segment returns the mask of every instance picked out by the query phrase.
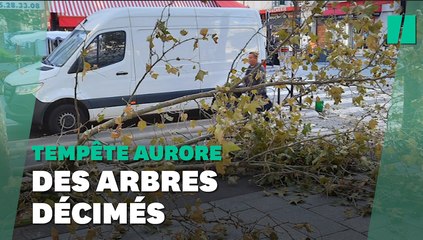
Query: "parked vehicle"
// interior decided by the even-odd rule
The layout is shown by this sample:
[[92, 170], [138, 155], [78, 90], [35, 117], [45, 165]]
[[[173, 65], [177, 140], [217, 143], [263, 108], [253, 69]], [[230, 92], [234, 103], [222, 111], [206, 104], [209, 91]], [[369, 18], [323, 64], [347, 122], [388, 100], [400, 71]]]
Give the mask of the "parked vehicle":
[[15, 44], [17, 50], [27, 45], [35, 44], [35, 49], [34, 54], [40, 56], [46, 56], [50, 54], [65, 38], [69, 36], [71, 32], [61, 31], [35, 31], [37, 32], [32, 32], [15, 35], [10, 39], [11, 43]]
[[[74, 101], [75, 74], [83, 69], [78, 68], [81, 51], [85, 43], [89, 51], [85, 59], [93, 67], [78, 84], [77, 93], [77, 100], [82, 122], [96, 120], [100, 114], [106, 119], [120, 115], [137, 83], [145, 72], [149, 57], [149, 44], [146, 39], [151, 33], [164, 8], [117, 8], [100, 11], [90, 16], [77, 27], [66, 40], [62, 43], [40, 64], [31, 65], [13, 73], [6, 78], [4, 87], [9, 117], [18, 121], [19, 113], [28, 106], [20, 106], [20, 99], [33, 94], [36, 99], [33, 124], [45, 127], [53, 133], [76, 128], [76, 113]], [[215, 44], [212, 40], [199, 42], [198, 49], [193, 50], [193, 42], [184, 43], [170, 52], [167, 59], [181, 58], [175, 65], [182, 66], [179, 77], [167, 73], [165, 63], [161, 63], [155, 66], [154, 71], [160, 75], [157, 80], [147, 77], [141, 84], [132, 103], [136, 110], [153, 104], [183, 96], [213, 89], [218, 85], [223, 85], [234, 59], [252, 37], [245, 51], [258, 51], [262, 60], [265, 58], [265, 39], [262, 34], [255, 34], [262, 26], [258, 11], [251, 9], [227, 8], [170, 8], [169, 31], [183, 39], [200, 36], [200, 29], [205, 28], [219, 36], [219, 43]], [[203, 81], [193, 81], [198, 71], [198, 66], [194, 69], [195, 62], [199, 62], [201, 66], [208, 74]], [[176, 107], [185, 110], [198, 108], [197, 102], [189, 102]], [[31, 83], [28, 79], [39, 75], [39, 81]], [[183, 38], [180, 34], [180, 29], [184, 29], [189, 33]], [[241, 61], [236, 67], [240, 70], [243, 66]], [[157, 51], [161, 52], [161, 47], [157, 47]]]

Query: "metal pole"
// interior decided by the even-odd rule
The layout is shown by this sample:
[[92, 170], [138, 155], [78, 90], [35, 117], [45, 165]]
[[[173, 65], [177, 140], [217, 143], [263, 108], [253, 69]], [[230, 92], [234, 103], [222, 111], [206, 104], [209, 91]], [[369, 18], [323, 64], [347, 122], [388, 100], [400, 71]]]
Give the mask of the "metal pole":
[[[293, 23], [292, 25], [291, 23], [292, 31], [295, 31], [297, 27], [298, 6], [298, 4], [297, 0], [295, 0], [293, 1], [294, 9], [294, 13], [292, 17]], [[291, 85], [290, 90], [290, 98], [293, 98], [294, 96], [294, 85]], [[292, 56], [295, 57], [296, 55], [296, 47], [294, 43], [292, 46]], [[295, 79], [294, 78], [294, 72], [291, 67], [291, 80]], [[292, 111], [292, 106], [290, 106], [290, 111]], [[292, 34], [295, 35], [297, 34]]]

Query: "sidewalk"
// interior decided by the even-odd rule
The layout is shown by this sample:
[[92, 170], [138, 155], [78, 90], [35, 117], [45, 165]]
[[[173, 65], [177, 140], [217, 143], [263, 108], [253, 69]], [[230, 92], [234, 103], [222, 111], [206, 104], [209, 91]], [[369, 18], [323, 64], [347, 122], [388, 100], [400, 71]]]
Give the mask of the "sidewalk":
[[[301, 239], [348, 240], [367, 240], [367, 233], [371, 217], [362, 217], [358, 215], [356, 210], [348, 206], [342, 206], [342, 200], [335, 197], [327, 197], [320, 194], [307, 194], [301, 191], [291, 190], [287, 192], [273, 190], [275, 191], [259, 191], [213, 201], [200, 205], [204, 212], [204, 217], [209, 221], [220, 219], [228, 217], [228, 213], [235, 218], [239, 219], [242, 227], [237, 228], [229, 225], [224, 235], [211, 237], [208, 239], [243, 239], [242, 226], [251, 229], [265, 229], [269, 227], [273, 227], [279, 239]], [[171, 226], [159, 228], [154, 230], [141, 226], [131, 226], [121, 239], [125, 240], [142, 239], [154, 240], [159, 239], [172, 239], [170, 233], [174, 234], [182, 230], [178, 222], [174, 222]], [[37, 235], [32, 227], [16, 228], [14, 239], [24, 240], [29, 239], [35, 239], [48, 240], [53, 239], [49, 235], [39, 238], [33, 238]], [[102, 227], [102, 235], [109, 239], [112, 233], [110, 226]], [[78, 236], [85, 238], [88, 229], [77, 231]], [[172, 211], [175, 215], [184, 214], [185, 208]], [[60, 239], [75, 239], [69, 238], [69, 234], [60, 234]], [[216, 224], [206, 223], [202, 225], [210, 229]], [[96, 239], [103, 239], [97, 235]], [[50, 228], [46, 228], [47, 234]], [[260, 239], [270, 239], [261, 237]], [[153, 233], [156, 230], [160, 232]]]
[[[294, 239], [357, 240], [363, 240], [367, 239], [367, 233], [370, 221], [370, 217], [360, 217], [352, 207], [341, 206], [339, 198], [328, 197], [317, 194], [306, 196], [300, 196], [289, 194], [286, 196], [270, 195], [262, 191], [252, 193], [211, 202], [208, 204], [202, 204], [207, 220], [215, 220], [226, 215], [229, 210], [234, 216], [239, 218], [247, 226], [256, 229], [264, 229], [267, 227], [273, 227], [279, 239]], [[169, 239], [169, 237], [158, 234], [150, 235], [138, 228], [134, 228], [125, 235], [124, 240], [141, 239]], [[243, 239], [243, 234], [241, 230], [230, 227], [223, 239]], [[169, 228], [173, 230], [178, 229], [174, 227]], [[297, 195], [303, 195], [301, 192]]]

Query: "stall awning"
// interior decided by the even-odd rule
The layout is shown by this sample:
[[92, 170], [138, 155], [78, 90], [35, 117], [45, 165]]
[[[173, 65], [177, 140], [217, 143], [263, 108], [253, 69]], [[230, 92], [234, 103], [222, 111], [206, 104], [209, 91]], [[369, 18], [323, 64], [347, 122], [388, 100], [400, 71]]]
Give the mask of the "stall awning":
[[[260, 14], [266, 14], [264, 13], [269, 12], [271, 14], [276, 14], [280, 13], [293, 12], [295, 11], [295, 7], [293, 6], [282, 6], [284, 7], [279, 7], [271, 9], [264, 9], [260, 10]], [[300, 10], [300, 8], [296, 8], [299, 10]]]
[[[343, 2], [339, 2], [335, 4], [328, 4], [325, 11], [323, 12], [323, 16], [338, 16], [347, 14], [341, 9], [348, 6], [348, 8], [354, 5], [351, 1], [345, 1]], [[378, 1], [371, 1], [372, 3], [378, 7], [375, 11], [376, 13], [380, 13], [382, 10], [382, 5], [385, 4], [391, 4], [395, 1], [392, 0], [388, 1], [390, 0], [383, 1], [385, 0], [382, 0]], [[364, 5], [367, 1], [354, 1], [354, 4], [360, 5]]]
[[200, 1], [49, 1], [49, 9], [51, 13], [57, 13], [60, 27], [75, 27], [86, 17], [102, 9], [124, 7], [164, 7], [171, 3], [173, 7], [245, 7], [245, 6], [235, 1], [204, 1], [198, 0]]

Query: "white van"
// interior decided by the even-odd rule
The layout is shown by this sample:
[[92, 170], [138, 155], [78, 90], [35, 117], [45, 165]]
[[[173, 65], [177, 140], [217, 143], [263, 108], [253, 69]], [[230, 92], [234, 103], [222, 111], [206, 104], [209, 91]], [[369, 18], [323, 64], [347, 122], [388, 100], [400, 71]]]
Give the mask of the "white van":
[[[73, 31], [71, 35], [40, 64], [28, 66], [9, 75], [5, 80], [4, 91], [8, 109], [8, 118], [19, 120], [19, 114], [25, 106], [19, 106], [19, 99], [32, 94], [36, 99], [33, 124], [45, 127], [54, 133], [75, 128], [74, 88], [78, 62], [85, 41], [90, 54], [84, 59], [96, 68], [90, 70], [78, 84], [77, 95], [82, 121], [95, 121], [101, 113], [106, 119], [120, 115], [126, 105], [130, 95], [145, 72], [149, 57], [149, 44], [147, 40], [164, 8], [116, 8], [100, 11], [90, 16]], [[213, 40], [199, 42], [198, 49], [194, 50], [192, 41], [183, 44], [173, 50], [167, 55], [167, 59], [182, 59], [172, 64], [182, 67], [180, 77], [167, 73], [163, 62], [155, 66], [154, 71], [159, 74], [157, 81], [149, 76], [141, 83], [131, 104], [137, 109], [160, 102], [191, 94], [210, 90], [225, 83], [233, 61], [254, 34], [245, 52], [258, 51], [261, 59], [265, 59], [265, 37], [261, 34], [255, 34], [262, 26], [259, 14], [256, 10], [236, 8], [169, 8], [164, 15], [171, 14], [167, 26], [174, 36], [183, 39], [200, 36], [200, 29], [207, 28], [209, 33], [217, 33], [220, 42], [216, 45]], [[202, 70], [209, 72], [203, 81], [194, 81], [199, 69], [193, 67], [199, 62]], [[184, 109], [194, 109], [199, 107], [196, 102], [190, 102], [177, 107]], [[40, 74], [39, 83], [28, 83], [26, 76], [32, 76]], [[162, 44], [157, 40], [155, 49], [160, 52]], [[183, 28], [189, 33], [185, 36], [181, 36], [180, 32]], [[246, 66], [241, 62], [236, 65], [237, 70]]]

